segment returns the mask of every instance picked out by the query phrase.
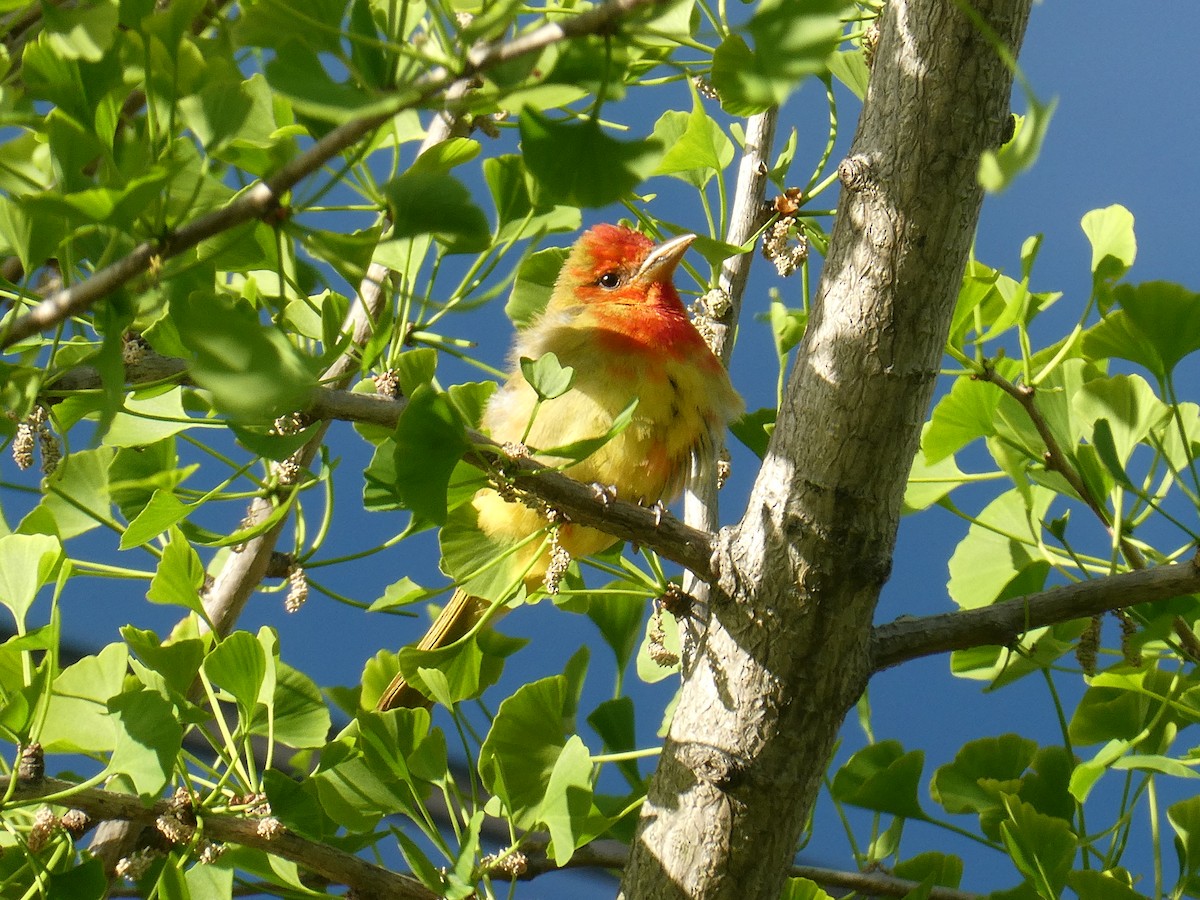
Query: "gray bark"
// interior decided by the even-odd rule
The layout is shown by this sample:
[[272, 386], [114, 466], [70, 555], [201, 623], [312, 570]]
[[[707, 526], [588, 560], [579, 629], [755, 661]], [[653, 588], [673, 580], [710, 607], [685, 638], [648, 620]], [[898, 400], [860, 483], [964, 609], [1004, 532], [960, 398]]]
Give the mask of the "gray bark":
[[[811, 322], [798, 355], [773, 438], [743, 519], [717, 542], [711, 624], [693, 670], [685, 675], [678, 708], [645, 805], [622, 889], [626, 898], [777, 898], [845, 714], [860, 695], [872, 670], [870, 639], [874, 607], [890, 567], [904, 486], [932, 391], [982, 197], [975, 177], [981, 153], [999, 144], [1008, 118], [1011, 75], [986, 37], [953, 0], [891, 0], [886, 9], [871, 84], [850, 156], [840, 167], [844, 188]], [[1030, 0], [974, 0], [973, 7], [1016, 56], [1028, 15]]]

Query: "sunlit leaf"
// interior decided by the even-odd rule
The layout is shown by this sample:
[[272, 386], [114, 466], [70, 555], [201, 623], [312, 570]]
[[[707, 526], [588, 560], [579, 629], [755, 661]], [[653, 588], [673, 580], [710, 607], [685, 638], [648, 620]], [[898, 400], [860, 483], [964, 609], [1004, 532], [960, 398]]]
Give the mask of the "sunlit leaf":
[[1082, 217], [1081, 225], [1092, 247], [1091, 268], [1094, 280], [1110, 279], [1114, 280], [1122, 276], [1133, 264], [1136, 258], [1137, 246], [1134, 230], [1134, 218], [1131, 212], [1123, 206], [1115, 204], [1102, 209], [1091, 210]]
[[109, 709], [116, 728], [116, 744], [108, 765], [109, 772], [126, 775], [144, 800], [157, 799], [171, 776], [182, 742], [182, 729], [176, 717], [174, 707], [155, 692], [141, 691], [113, 697], [109, 702]]
[[10, 610], [17, 622], [23, 622], [41, 586], [52, 578], [63, 558], [63, 547], [58, 538], [48, 535], [7, 534], [0, 538], [0, 602]]

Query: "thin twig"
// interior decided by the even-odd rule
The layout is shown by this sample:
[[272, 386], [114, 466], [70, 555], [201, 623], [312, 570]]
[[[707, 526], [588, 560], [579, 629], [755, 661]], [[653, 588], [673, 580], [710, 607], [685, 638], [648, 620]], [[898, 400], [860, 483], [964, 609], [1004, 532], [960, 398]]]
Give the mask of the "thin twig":
[[[1046, 447], [1044, 462], [1048, 469], [1059, 473], [1102, 523], [1112, 536], [1116, 536], [1111, 515], [1082, 479], [1076, 469], [1067, 458], [1036, 403], [1034, 387], [1026, 385], [1017, 385], [1001, 376], [990, 365], [985, 367], [983, 373], [974, 376], [979, 380], [991, 383], [1016, 400], [1028, 416]], [[1121, 534], [1117, 543], [1131, 568], [1145, 569], [1146, 561], [1140, 550]]]
[[[539, 840], [523, 843], [520, 848], [524, 856], [520, 880], [530, 880], [543, 874], [569, 868], [623, 869], [627, 863], [628, 847], [615, 841], [600, 841], [579, 848], [565, 865], [559, 866], [546, 856], [546, 841]], [[789, 871], [790, 877], [807, 879], [825, 887], [839, 888], [858, 892], [867, 896], [904, 897], [921, 887], [921, 883], [895, 877], [883, 872], [857, 872], [797, 864]], [[934, 885], [927, 896], [932, 900], [981, 900], [982, 895]], [[492, 878], [504, 878], [503, 872], [493, 871]]]
[[[436, 895], [411, 877], [393, 872], [319, 841], [311, 840], [282, 827], [278, 830], [260, 828], [263, 820], [257, 817], [209, 813], [201, 809], [194, 811], [210, 841], [246, 846], [294, 862], [334, 883], [351, 886], [361, 898], [412, 900], [435, 900]], [[94, 821], [129, 821], [139, 827], [153, 826], [159, 817], [174, 812], [172, 801], [162, 800], [147, 808], [137, 796], [92, 788], [74, 790], [76, 786], [68, 781], [47, 778], [39, 780], [17, 780], [11, 799], [25, 805], [51, 795], [67, 795], [54, 801], [55, 805], [81, 809]], [[7, 791], [11, 777], [0, 777], [0, 795]]]
[[1137, 604], [1163, 600], [1200, 591], [1200, 564], [1194, 559], [1188, 564], [1157, 566], [1053, 588], [1036, 594], [1015, 598], [986, 607], [930, 616], [905, 618], [874, 628], [872, 636], [873, 670], [878, 671], [914, 659], [939, 653], [990, 645], [1009, 646], [1030, 630]]

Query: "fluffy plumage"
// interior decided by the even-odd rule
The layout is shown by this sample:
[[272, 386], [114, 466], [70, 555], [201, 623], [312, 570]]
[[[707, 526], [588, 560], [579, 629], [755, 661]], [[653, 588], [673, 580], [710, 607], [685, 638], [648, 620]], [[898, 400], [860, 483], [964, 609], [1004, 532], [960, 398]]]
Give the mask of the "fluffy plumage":
[[[743, 408], [725, 370], [690, 321], [672, 281], [674, 270], [694, 237], [686, 234], [657, 246], [646, 236], [621, 226], [599, 225], [582, 235], [572, 249], [558, 277], [548, 305], [536, 322], [518, 334], [511, 354], [510, 376], [487, 404], [483, 427], [498, 442], [521, 442], [536, 404], [536, 395], [520, 373], [520, 357], [538, 358], [550, 351], [576, 372], [572, 391], [542, 404], [524, 443], [535, 452], [602, 435], [635, 397], [639, 402], [631, 425], [587, 458], [564, 470], [580, 482], [615, 486], [620, 498], [650, 504], [674, 499], [680, 491], [693, 457], [708, 458], [722, 430]], [[539, 513], [519, 503], [508, 503], [492, 490], [481, 490], [474, 500], [480, 528], [495, 539], [517, 541], [539, 531], [546, 523]], [[418, 646], [424, 650], [444, 646], [463, 636], [487, 606], [459, 591]], [[588, 556], [614, 544], [615, 538], [594, 529], [568, 524], [560, 529], [559, 542], [574, 557]], [[398, 677], [379, 701], [380, 709], [428, 704], [426, 698]], [[529, 568], [525, 583], [532, 590], [541, 582], [549, 562], [535, 540], [515, 562]]]

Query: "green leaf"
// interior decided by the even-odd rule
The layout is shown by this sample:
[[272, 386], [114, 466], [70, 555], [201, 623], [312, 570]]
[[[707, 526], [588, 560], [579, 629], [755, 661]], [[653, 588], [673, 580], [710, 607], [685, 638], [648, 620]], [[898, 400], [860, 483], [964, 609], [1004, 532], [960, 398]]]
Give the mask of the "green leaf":
[[[388, 93], [369, 90], [352, 80], [336, 81], [325, 68], [318, 53], [308, 42], [312, 30], [305, 30], [303, 40], [293, 38], [280, 43], [264, 68], [265, 76], [274, 90], [288, 99], [297, 112], [324, 122], [339, 124], [357, 118], [384, 114], [396, 108], [396, 98]], [[294, 27], [289, 30], [292, 35], [297, 34]]]
[[844, 85], [861, 101], [865, 99], [870, 73], [863, 50], [859, 48], [854, 50], [838, 51], [830, 55], [827, 62], [831, 74]]
[[11, 611], [17, 623], [24, 623], [27, 614], [41, 586], [54, 578], [64, 556], [62, 544], [57, 537], [40, 534], [29, 535], [19, 534], [7, 534], [0, 538], [0, 602]]
[[1076, 852], [1078, 840], [1065, 821], [1039, 813], [1027, 804], [1011, 801], [1007, 804], [1009, 818], [1001, 823], [1001, 837], [1016, 867], [1044, 900], [1058, 900]]
[[814, 881], [803, 878], [788, 878], [779, 900], [833, 900], [833, 898]]
[[192, 508], [179, 500], [172, 491], [159, 489], [154, 491], [148, 502], [131, 522], [121, 537], [119, 548], [125, 550], [145, 544], [185, 519]]
[[1069, 733], [1072, 741], [1077, 747], [1114, 740], [1133, 740], [1140, 734], [1144, 726], [1147, 713], [1141, 691], [1141, 678], [1136, 678], [1124, 685], [1111, 684], [1102, 679], [1090, 686], [1076, 706], [1069, 725]]
[[38, 505], [20, 523], [17, 530], [27, 533], [54, 533], [64, 541], [92, 530], [109, 520], [111, 511], [107, 472], [114, 455], [112, 448], [102, 448], [72, 452], [61, 460], [56, 470], [46, 480], [46, 494]]
[[247, 723], [251, 722], [256, 705], [260, 702], [260, 695], [268, 677], [268, 659], [261, 643], [254, 635], [243, 631], [236, 631], [225, 638], [210, 651], [203, 664], [203, 670], [210, 680], [233, 696], [238, 706], [241, 719]]
[[953, 762], [938, 768], [933, 775], [930, 787], [931, 795], [946, 811], [953, 814], [982, 813], [1000, 807], [1003, 793], [1016, 794], [1019, 788], [1019, 782], [1036, 757], [1037, 744], [1013, 733], [970, 741], [959, 750]]
[[216, 406], [238, 421], [269, 423], [280, 415], [305, 408], [316, 383], [307, 359], [294, 348], [280, 329], [261, 325], [254, 310], [244, 303], [236, 302], [223, 295], [196, 293], [186, 298], [172, 298], [171, 317], [192, 357], [190, 372], [197, 384], [211, 392]]
[[[233, 896], [233, 882], [234, 872], [232, 868], [213, 865], [195, 865], [185, 871], [183, 875], [190, 900], [230, 900]], [[272, 802], [272, 810], [277, 809]]]
[[934, 885], [958, 889], [963, 873], [963, 862], [960, 857], [940, 852], [931, 851], [922, 853], [896, 864], [891, 873], [897, 877], [923, 883], [927, 881]]
[[[678, 672], [681, 649], [677, 619], [673, 615], [665, 614], [656, 619], [652, 617], [647, 621], [636, 659], [636, 670], [639, 678], [649, 684], [656, 683]], [[667, 664], [659, 660], [659, 654], [651, 652], [652, 639], [656, 621], [661, 625], [661, 649], [677, 661], [672, 664]]]
[[995, 416], [1002, 394], [995, 386], [975, 379], [960, 377], [954, 381], [950, 391], [935, 404], [929, 424], [922, 430], [921, 451], [927, 464], [936, 464], [979, 438], [994, 434], [996, 429]]
[[771, 434], [773, 432], [778, 410], [772, 407], [765, 407], [742, 415], [730, 425], [731, 432], [761, 460], [765, 457]]
[[1167, 810], [1168, 821], [1176, 834], [1175, 847], [1179, 857], [1180, 871], [1188, 878], [1200, 872], [1200, 797], [1192, 797], [1169, 806]]
[[153, 631], [138, 629], [132, 626], [126, 626], [121, 629], [121, 635], [137, 658], [132, 664], [136, 671], [139, 664], [159, 676], [168, 689], [181, 696], [186, 694], [194, 680], [204, 657], [204, 641], [198, 638], [177, 636], [165, 643], [161, 642]]
[[1149, 434], [1168, 420], [1171, 415], [1170, 408], [1157, 397], [1153, 388], [1138, 375], [1118, 375], [1086, 382], [1073, 398], [1073, 404], [1083, 421], [1107, 422], [1113, 443], [1112, 449], [1122, 466], [1127, 463], [1135, 447], [1146, 439]]
[[299, 22], [292, 7], [276, 0], [261, 0], [248, 4], [236, 20], [234, 34], [238, 42], [252, 46], [277, 48], [289, 40], [302, 28], [308, 45], [315, 51], [333, 54], [341, 54], [342, 21], [346, 5], [345, 0], [308, 0], [304, 7], [304, 22]]
[[[904, 500], [904, 512], [908, 513], [925, 509], [944, 498], [955, 488], [971, 480], [969, 476], [961, 471], [952, 455], [931, 464], [922, 450], [918, 450], [909, 473]], [[922, 442], [932, 427], [932, 423], [926, 423], [922, 430]]]
[[1134, 217], [1129, 210], [1117, 203], [1102, 209], [1091, 210], [1082, 217], [1081, 225], [1091, 245], [1092, 252], [1091, 267], [1094, 282], [1118, 280], [1133, 264], [1136, 257], [1137, 246], [1134, 231]]
[[[466, 503], [451, 511], [439, 535], [443, 570], [460, 584], [460, 588], [474, 596], [493, 602], [506, 602], [520, 596], [523, 590], [524, 566], [518, 565], [517, 554], [521, 553], [516, 542], [497, 536], [488, 535], [479, 528], [476, 510], [472, 504]], [[536, 549], [544, 539], [544, 535], [534, 535], [531, 539]]]
[[415, 514], [440, 524], [447, 519], [447, 490], [451, 476], [460, 458], [469, 448], [464, 429], [446, 395], [423, 385], [413, 395], [400, 417], [393, 435], [395, 489], [403, 504]]
[[1114, 296], [1134, 327], [1149, 340], [1155, 349], [1161, 362], [1161, 371], [1151, 370], [1164, 377], [1170, 374], [1177, 364], [1200, 347], [1200, 294], [1189, 291], [1181, 285], [1162, 281], [1145, 283], [1135, 286], [1123, 284], [1115, 288]]
[[479, 754], [479, 770], [484, 786], [503, 799], [517, 828], [533, 828], [539, 823], [539, 815], [551, 776], [567, 743], [569, 725], [563, 719], [568, 701], [567, 680], [561, 674], [526, 684], [502, 702]]
[[626, 582], [617, 581], [588, 595], [587, 615], [599, 629], [604, 640], [613, 651], [616, 658], [617, 672], [624, 672], [637, 646], [649, 599], [631, 595], [625, 592], [640, 590], [639, 586]]
[[1146, 900], [1145, 896], [1135, 891], [1116, 874], [1110, 871], [1103, 872], [1094, 870], [1074, 870], [1067, 876], [1067, 883], [1082, 900]]
[[33, 218], [60, 217], [73, 224], [101, 223], [113, 226], [131, 228], [137, 220], [162, 194], [173, 173], [154, 166], [146, 173], [131, 179], [120, 188], [97, 187], [69, 193], [51, 191], [23, 196], [20, 201], [24, 210]]
[[[603, 740], [606, 751], [617, 753], [631, 751], [636, 748], [636, 724], [633, 700], [627, 696], [622, 696], [600, 703], [587, 718], [587, 722]], [[644, 785], [635, 759], [620, 760], [617, 765], [631, 786], [641, 789]]]
[[432, 235], [451, 252], [479, 252], [489, 248], [491, 241], [490, 229], [485, 215], [473, 202], [469, 190], [454, 176], [441, 172], [414, 168], [385, 184], [383, 190], [393, 217], [393, 238], [409, 238], [426, 234]]
[[109, 702], [121, 693], [128, 666], [128, 654], [125, 646], [119, 643], [106, 645], [97, 655], [85, 657], [63, 670], [53, 682], [53, 693], [39, 737], [47, 753], [97, 753], [112, 750], [116, 745], [116, 724], [109, 710]]
[[145, 803], [157, 799], [170, 779], [182, 743], [182, 728], [176, 718], [174, 706], [153, 691], [139, 691], [113, 697], [108, 705], [117, 730], [115, 747], [109, 762], [108, 772], [127, 776]]
[[318, 748], [324, 746], [328, 738], [331, 725], [330, 713], [315, 682], [305, 674], [282, 662], [277, 662], [275, 684], [272, 701], [273, 721], [269, 728], [264, 706], [260, 706], [250, 729], [251, 733], [272, 737], [276, 741], [292, 748]]
[[1136, 489], [1125, 471], [1115, 440], [1112, 429], [1107, 419], [1101, 418], [1096, 421], [1092, 439], [1097, 455], [1107, 471], [1118, 483], [1131, 490]]
[[917, 794], [924, 758], [923, 751], [911, 751], [906, 754], [898, 741], [883, 741], [864, 748], [853, 755], [837, 772], [832, 783], [831, 793], [838, 800], [858, 806], [907, 818], [925, 819]]
[[1034, 485], [1031, 489], [1032, 508], [1028, 507], [1020, 491], [1013, 489], [1002, 494], [990, 503], [979, 515], [955, 550], [949, 563], [950, 578], [947, 589], [960, 608], [969, 609], [988, 605], [999, 599], [1007, 586], [1022, 573], [1036, 565], [1046, 565], [1037, 546], [1040, 524], [1056, 494], [1045, 488]]
[[568, 250], [564, 248], [549, 248], [532, 254], [524, 259], [518, 268], [509, 299], [504, 311], [518, 328], [526, 327], [539, 317], [549, 301], [559, 272], [568, 255]]
[[463, 700], [475, 698], [499, 679], [503, 666], [503, 660], [526, 644], [527, 640], [509, 637], [489, 628], [468, 638], [434, 650], [422, 650], [415, 647], [405, 647], [398, 655], [399, 668], [414, 687], [432, 695], [435, 688], [440, 694], [433, 698], [448, 707]]
[[505, 241], [531, 234], [565, 231], [577, 231], [581, 226], [581, 215], [577, 208], [561, 205], [543, 205], [535, 207], [530, 193], [529, 178], [522, 157], [515, 155], [503, 155], [484, 159], [482, 168], [496, 208], [498, 222], [497, 241]]
[[399, 580], [385, 587], [383, 596], [372, 603], [368, 610], [373, 612], [393, 609], [429, 599], [432, 595], [432, 591], [417, 584], [405, 575]]
[[1057, 98], [1043, 104], [1027, 87], [1024, 92], [1027, 110], [1025, 116], [1017, 116], [1016, 128], [1013, 138], [998, 150], [985, 150], [980, 160], [978, 178], [980, 185], [988, 192], [998, 192], [1006, 188], [1017, 175], [1031, 167], [1036, 161], [1048, 130], [1049, 124], [1057, 105]]
[[108, 893], [108, 880], [102, 860], [96, 856], [82, 860], [80, 864], [68, 869], [50, 872], [47, 879], [46, 891], [43, 896], [48, 900], [100, 900]]
[[115, 39], [118, 20], [118, 0], [98, 0], [84, 7], [69, 8], [59, 7], [49, 7], [41, 11], [45, 30], [44, 38], [52, 50], [67, 59], [99, 61], [112, 46]]
[[592, 796], [591, 779], [592, 765], [589, 751], [578, 735], [572, 735], [563, 747], [550, 773], [538, 816], [549, 832], [551, 840], [550, 855], [558, 866], [565, 865], [581, 842], [579, 836], [592, 808]]
[[733, 144], [720, 127], [703, 109], [698, 96], [694, 94], [692, 112], [666, 111], [654, 125], [653, 137], [667, 149], [653, 174], [674, 176], [698, 189], [703, 189], [713, 176], [719, 174], [732, 162], [734, 155]]
[[843, 25], [842, 21], [847, 5], [843, 0], [811, 0], [802, 4], [781, 0], [768, 0], [759, 4], [746, 29], [755, 41], [753, 50], [736, 32], [725, 38], [714, 54], [710, 78], [720, 97], [722, 108], [731, 115], [748, 116], [784, 102], [803, 78], [825, 71], [827, 58], [836, 48], [841, 39]]
[[105, 445], [115, 447], [145, 447], [190, 428], [186, 421], [188, 417], [183, 405], [183, 388], [174, 387], [164, 392], [148, 392], [130, 394], [126, 399], [121, 410], [117, 412], [103, 439]]
[[562, 396], [570, 390], [574, 381], [574, 368], [570, 366], [562, 366], [559, 362], [557, 355], [552, 352], [548, 352], [536, 360], [524, 357], [519, 361], [522, 374], [526, 381], [542, 401], [549, 400]]
[[208, 619], [199, 592], [204, 582], [205, 573], [204, 568], [195, 550], [177, 527], [171, 526], [169, 530], [170, 536], [145, 596], [154, 603], [182, 606], [195, 612], [203, 618]]
[[538, 185], [547, 202], [583, 207], [601, 207], [620, 200], [653, 172], [664, 148], [655, 139], [621, 142], [605, 134], [597, 121], [554, 121], [527, 107], [520, 115], [520, 128], [525, 164]]

